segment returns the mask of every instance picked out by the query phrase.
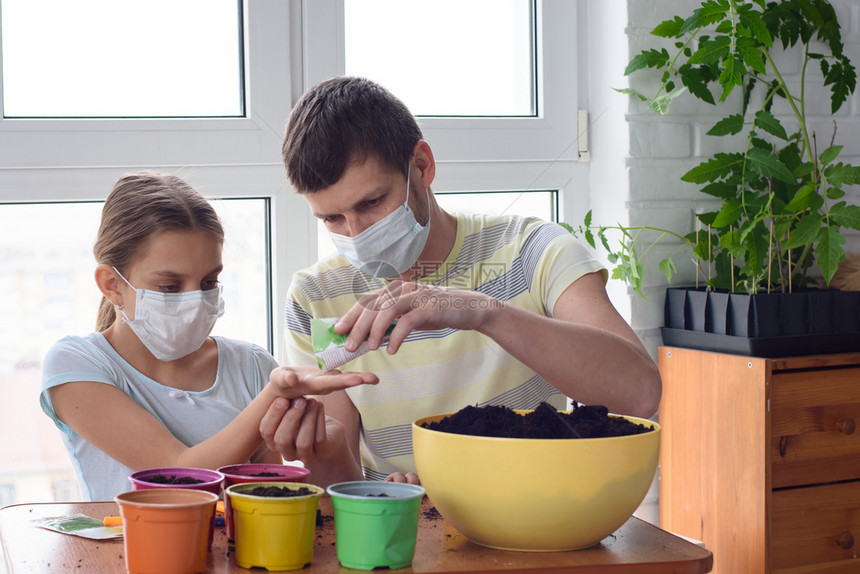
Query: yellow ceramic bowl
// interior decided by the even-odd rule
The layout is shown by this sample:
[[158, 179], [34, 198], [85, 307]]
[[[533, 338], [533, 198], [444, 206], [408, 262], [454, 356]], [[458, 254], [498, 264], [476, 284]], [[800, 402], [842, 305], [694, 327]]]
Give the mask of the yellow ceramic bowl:
[[594, 545], [620, 527], [634, 512], [649, 490], [658, 463], [660, 426], [650, 421], [633, 417], [624, 417], [635, 422], [654, 426], [655, 431], [629, 436], [592, 439], [519, 439], [467, 436], [425, 429], [421, 424], [438, 421], [449, 414], [441, 414], [415, 420], [412, 427], [414, 455], [418, 474], [430, 500], [445, 519], [461, 533], [478, 544], [499, 549], [527, 551], [559, 551], [585, 548]]

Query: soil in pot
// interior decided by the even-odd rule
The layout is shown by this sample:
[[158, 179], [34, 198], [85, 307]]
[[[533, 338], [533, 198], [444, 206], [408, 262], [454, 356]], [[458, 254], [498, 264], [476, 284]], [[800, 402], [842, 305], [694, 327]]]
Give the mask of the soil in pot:
[[167, 475], [161, 474], [156, 474], [151, 476], [140, 477], [140, 480], [147, 482], [161, 484], [196, 484], [203, 483], [203, 480], [186, 476]]
[[309, 495], [314, 493], [314, 491], [306, 487], [294, 488], [275, 486], [258, 486], [250, 490], [244, 491], [243, 494], [265, 497], [296, 497]]
[[578, 405], [568, 413], [558, 411], [544, 401], [533, 411], [522, 415], [509, 408], [502, 406], [486, 406], [480, 407], [468, 406], [455, 413], [436, 422], [422, 424], [424, 428], [444, 432], [476, 436], [511, 438], [556, 439], [585, 438], [598, 438], [633, 435], [651, 431], [654, 427], [636, 423], [619, 416], [609, 416], [607, 407], [600, 405]]

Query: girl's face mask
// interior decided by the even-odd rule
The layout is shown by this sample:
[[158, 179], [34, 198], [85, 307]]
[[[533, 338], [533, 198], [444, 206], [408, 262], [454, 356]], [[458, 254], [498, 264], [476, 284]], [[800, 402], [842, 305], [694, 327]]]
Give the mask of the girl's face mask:
[[188, 355], [201, 347], [211, 331], [216, 321], [224, 312], [224, 303], [221, 297], [222, 286], [213, 289], [176, 293], [166, 293], [136, 288], [114, 267], [118, 275], [136, 292], [135, 315], [134, 321], [128, 318], [121, 305], [117, 308], [123, 317], [123, 322], [127, 324], [152, 354], [161, 361], [172, 361]]
[[387, 216], [353, 237], [333, 233], [329, 233], [339, 255], [345, 258], [354, 266], [366, 274], [380, 278], [394, 277], [405, 272], [414, 264], [424, 248], [430, 229], [430, 219], [424, 227], [418, 223], [413, 212], [408, 206], [411, 163], [407, 172], [407, 192], [406, 201]]

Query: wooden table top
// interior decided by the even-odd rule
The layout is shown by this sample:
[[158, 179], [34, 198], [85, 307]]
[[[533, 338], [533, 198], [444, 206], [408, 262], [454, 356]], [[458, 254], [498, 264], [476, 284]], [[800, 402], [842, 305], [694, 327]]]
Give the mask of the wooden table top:
[[[420, 518], [415, 556], [411, 567], [397, 570], [404, 573], [446, 573], [523, 574], [541, 569], [556, 574], [608, 574], [632, 572], [639, 574], [696, 574], [709, 572], [714, 561], [711, 552], [634, 517], [595, 547], [578, 551], [537, 553], [494, 550], [472, 543], [442, 519], [425, 497]], [[58, 533], [30, 524], [33, 519], [82, 513], [98, 519], [119, 514], [115, 502], [43, 503], [13, 505], [0, 509], [0, 536], [10, 574], [39, 573], [125, 573], [122, 540], [99, 541]], [[322, 520], [318, 523], [312, 565], [300, 571], [307, 574], [360, 572], [340, 566], [337, 560], [330, 498], [325, 496], [319, 500]], [[233, 546], [229, 545], [223, 528], [217, 528], [208, 560], [206, 573], [252, 572], [236, 565]]]

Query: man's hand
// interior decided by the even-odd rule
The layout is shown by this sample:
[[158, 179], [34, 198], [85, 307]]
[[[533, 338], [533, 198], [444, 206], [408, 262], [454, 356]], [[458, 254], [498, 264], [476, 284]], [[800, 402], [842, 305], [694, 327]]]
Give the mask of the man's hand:
[[396, 472], [389, 475], [385, 478], [385, 481], [390, 482], [408, 483], [411, 484], [420, 485], [421, 483], [419, 478], [416, 473], [409, 472], [405, 473], [401, 472]]
[[350, 333], [345, 346], [348, 351], [355, 351], [366, 338], [369, 349], [377, 349], [382, 343], [386, 331], [396, 319], [397, 323], [389, 337], [387, 350], [390, 355], [396, 353], [405, 338], [414, 330], [432, 330], [446, 328], [469, 330], [479, 329], [486, 313], [502, 306], [502, 302], [477, 292], [398, 281], [394, 281], [385, 287], [364, 297], [349, 310], [335, 325], [335, 331], [341, 334]]

